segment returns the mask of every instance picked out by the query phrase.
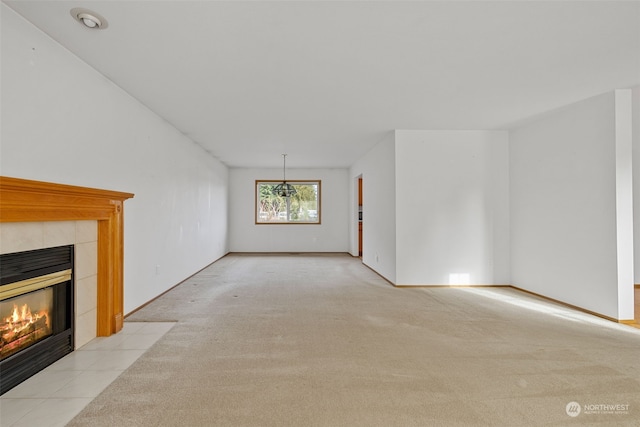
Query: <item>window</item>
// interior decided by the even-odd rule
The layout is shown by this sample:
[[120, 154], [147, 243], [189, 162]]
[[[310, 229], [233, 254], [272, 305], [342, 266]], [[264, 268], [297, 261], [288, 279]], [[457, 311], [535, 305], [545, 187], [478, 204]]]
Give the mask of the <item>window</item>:
[[277, 181], [257, 181], [256, 182], [256, 224], [320, 224], [320, 193], [321, 181], [286, 181], [295, 188], [296, 192], [294, 196], [287, 198], [275, 195], [273, 191], [274, 187], [282, 182]]

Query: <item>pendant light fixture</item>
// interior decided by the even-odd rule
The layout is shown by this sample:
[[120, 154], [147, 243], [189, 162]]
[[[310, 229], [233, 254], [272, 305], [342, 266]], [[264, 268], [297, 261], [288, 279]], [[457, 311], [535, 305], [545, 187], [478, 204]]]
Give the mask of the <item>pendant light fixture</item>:
[[295, 195], [297, 192], [294, 187], [286, 182], [286, 158], [287, 154], [282, 154], [283, 158], [283, 182], [279, 184], [274, 187], [273, 192], [276, 196], [288, 198]]

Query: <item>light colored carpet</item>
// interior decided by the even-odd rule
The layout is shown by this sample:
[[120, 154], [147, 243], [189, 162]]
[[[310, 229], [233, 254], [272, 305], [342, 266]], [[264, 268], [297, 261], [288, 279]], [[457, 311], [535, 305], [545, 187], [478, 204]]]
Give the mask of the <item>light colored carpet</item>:
[[[443, 426], [640, 425], [640, 330], [591, 317], [508, 288], [461, 289], [457, 288], [394, 288], [362, 264], [359, 259], [340, 254], [259, 255], [233, 254], [222, 259], [128, 318], [127, 321], [178, 321], [174, 327], [71, 422], [71, 426]], [[567, 404], [576, 401], [582, 411], [576, 418], [567, 415]], [[603, 409], [605, 405], [627, 405]]]

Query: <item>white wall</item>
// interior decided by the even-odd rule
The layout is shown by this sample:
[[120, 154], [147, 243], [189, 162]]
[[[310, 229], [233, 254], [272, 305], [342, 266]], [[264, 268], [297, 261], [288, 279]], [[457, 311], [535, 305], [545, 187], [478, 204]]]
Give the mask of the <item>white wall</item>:
[[227, 252], [227, 168], [153, 113], [3, 4], [2, 9], [2, 115], [0, 171], [1, 175], [136, 193], [135, 198], [125, 201], [125, 314], [148, 301], [223, 255]]
[[[618, 258], [631, 254], [617, 254], [616, 172], [615, 94], [611, 92], [568, 106], [515, 129], [510, 134], [510, 187], [512, 264], [511, 269], [513, 285], [617, 319], [626, 317], [628, 307], [618, 307]], [[632, 299], [625, 304], [633, 304]]]
[[348, 206], [349, 194], [348, 169], [286, 169], [287, 180], [321, 180], [321, 224], [303, 224], [287, 225], [255, 224], [255, 180], [282, 180], [282, 169], [265, 169], [231, 168], [229, 175], [229, 200], [231, 216], [229, 223], [229, 247], [231, 252], [347, 252], [349, 248]]
[[632, 162], [633, 152], [632, 129], [633, 124], [632, 115], [632, 91], [628, 89], [623, 89], [614, 91], [615, 113], [616, 199], [617, 263], [617, 288], [618, 306], [617, 319], [634, 320], [634, 265], [633, 248], [634, 244], [633, 227], [633, 189]]
[[632, 142], [633, 146], [632, 150], [633, 166], [634, 171], [633, 178], [634, 221], [635, 225], [634, 230], [634, 273], [635, 275], [634, 284], [640, 284], [640, 86], [637, 86], [632, 89]]
[[350, 169], [351, 213], [350, 217], [352, 235], [350, 252], [354, 255], [358, 255], [357, 236], [357, 201], [353, 201], [357, 194], [357, 177], [362, 176], [363, 182], [363, 252], [362, 259], [363, 263], [391, 282], [396, 283], [396, 207], [395, 203], [396, 191], [395, 176], [396, 172], [394, 135], [391, 131], [386, 137], [364, 156], [355, 163]]
[[397, 285], [450, 285], [509, 284], [508, 181], [507, 131], [432, 131], [398, 130], [395, 137], [396, 181]]

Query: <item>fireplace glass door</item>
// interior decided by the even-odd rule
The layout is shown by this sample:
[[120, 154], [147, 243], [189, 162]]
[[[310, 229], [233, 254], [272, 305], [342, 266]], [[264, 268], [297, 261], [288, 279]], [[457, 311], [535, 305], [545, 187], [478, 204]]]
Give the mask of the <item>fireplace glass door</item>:
[[73, 246], [62, 246], [23, 252], [0, 255], [0, 395], [4, 393], [28, 378], [74, 350], [74, 323]]

